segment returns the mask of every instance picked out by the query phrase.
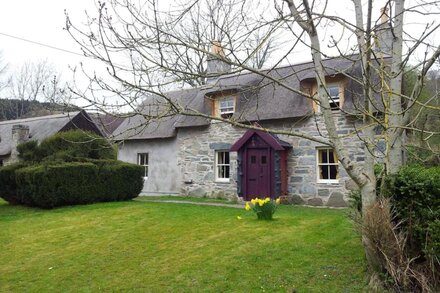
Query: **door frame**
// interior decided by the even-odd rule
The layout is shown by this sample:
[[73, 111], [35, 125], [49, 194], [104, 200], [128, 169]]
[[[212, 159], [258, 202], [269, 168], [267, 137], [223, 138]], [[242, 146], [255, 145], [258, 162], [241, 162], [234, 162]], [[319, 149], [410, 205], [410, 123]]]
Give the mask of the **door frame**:
[[253, 194], [249, 194], [248, 187], [248, 181], [249, 177], [248, 168], [250, 163], [248, 159], [248, 154], [249, 150], [261, 149], [265, 149], [268, 157], [268, 172], [267, 177], [268, 175], [267, 181], [269, 186], [268, 188], [269, 194], [263, 197], [267, 197], [274, 198], [274, 189], [273, 185], [274, 181], [274, 151], [269, 146], [263, 147], [259, 147], [251, 148], [246, 148], [243, 152], [243, 172], [244, 170], [243, 182], [241, 182], [243, 190], [243, 198], [248, 201], [252, 199]]

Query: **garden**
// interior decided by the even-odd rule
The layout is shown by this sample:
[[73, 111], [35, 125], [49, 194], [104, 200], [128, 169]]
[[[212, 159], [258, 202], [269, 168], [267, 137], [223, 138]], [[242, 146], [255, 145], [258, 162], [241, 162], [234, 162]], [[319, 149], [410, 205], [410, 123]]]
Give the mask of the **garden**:
[[64, 207], [47, 210], [10, 205], [0, 199], [0, 292], [92, 292], [96, 291], [163, 292], [290, 292], [294, 289], [298, 292], [361, 292], [367, 287], [366, 264], [360, 238], [347, 218], [345, 210], [317, 209], [289, 206], [279, 206], [272, 221], [258, 221], [253, 212], [229, 207], [221, 207], [141, 201], [137, 200]]

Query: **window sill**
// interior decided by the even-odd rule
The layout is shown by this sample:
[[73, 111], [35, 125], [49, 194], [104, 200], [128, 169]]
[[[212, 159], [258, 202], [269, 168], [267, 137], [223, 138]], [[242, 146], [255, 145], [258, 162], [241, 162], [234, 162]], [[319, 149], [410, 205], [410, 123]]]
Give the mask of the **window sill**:
[[339, 181], [339, 179], [334, 179], [336, 180], [317, 180], [317, 183], [320, 184], [337, 184], [341, 183]]
[[230, 179], [217, 179], [216, 178], [215, 183], [230, 183]]
[[144, 181], [148, 180], [149, 177], [143, 177]]

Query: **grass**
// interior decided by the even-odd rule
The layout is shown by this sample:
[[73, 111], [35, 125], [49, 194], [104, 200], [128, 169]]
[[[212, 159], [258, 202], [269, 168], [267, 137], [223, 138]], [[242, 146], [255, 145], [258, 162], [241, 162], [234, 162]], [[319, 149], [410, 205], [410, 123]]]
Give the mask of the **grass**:
[[299, 292], [359, 292], [365, 289], [365, 261], [359, 237], [355, 233], [343, 210], [315, 209], [300, 207], [281, 206], [275, 215], [276, 220], [269, 222], [257, 221], [252, 213], [233, 208], [150, 202], [132, 201], [60, 208], [52, 210], [42, 210], [13, 206], [0, 201], [0, 292], [94, 292], [98, 291], [145, 292], [290, 292], [294, 288]]

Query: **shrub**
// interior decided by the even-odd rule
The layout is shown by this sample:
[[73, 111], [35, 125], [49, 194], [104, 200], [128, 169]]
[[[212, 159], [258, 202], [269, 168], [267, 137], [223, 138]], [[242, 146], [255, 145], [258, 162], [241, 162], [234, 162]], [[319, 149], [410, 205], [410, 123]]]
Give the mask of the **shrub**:
[[117, 161], [112, 161], [101, 165], [99, 170], [101, 187], [105, 190], [104, 194], [106, 194], [107, 198], [111, 198], [114, 200], [128, 200], [137, 197], [142, 190], [144, 182], [143, 175], [143, 167], [133, 164]]
[[439, 222], [440, 216], [440, 167], [435, 167], [429, 168], [418, 166], [408, 166], [401, 169], [396, 175], [387, 177], [384, 186], [383, 194], [389, 198], [392, 206], [396, 214], [396, 222], [401, 222], [400, 229], [408, 236], [407, 246], [407, 250], [410, 256], [416, 259], [419, 265], [426, 266], [427, 278], [431, 280], [438, 280], [440, 268], [440, 226]]
[[42, 159], [42, 155], [41, 150], [38, 145], [38, 141], [34, 140], [33, 140], [20, 144], [17, 146], [17, 150], [19, 153], [18, 157], [23, 161], [28, 162], [37, 162], [41, 160]]
[[252, 201], [246, 203], [245, 209], [248, 210], [253, 210], [257, 216], [258, 220], [271, 220], [273, 219], [273, 215], [275, 212], [279, 204], [279, 198], [275, 201], [269, 198], [262, 199], [256, 198], [251, 200]]
[[136, 197], [142, 189], [143, 182], [141, 166], [115, 161], [96, 161], [95, 163], [87, 162], [74, 162], [52, 163], [42, 164], [17, 170], [16, 177], [18, 188], [18, 196], [23, 204], [45, 208], [51, 208], [59, 206], [91, 203], [95, 202], [127, 200]]
[[93, 133], [80, 130], [72, 130], [65, 132], [60, 132], [42, 141], [39, 146], [36, 141], [27, 142], [18, 146], [19, 156], [22, 160], [31, 162], [50, 161], [69, 161], [73, 158], [109, 159], [116, 159], [116, 151], [106, 139]]
[[[431, 236], [427, 233], [429, 225], [440, 218], [440, 167], [427, 168], [419, 166], [408, 166], [401, 169], [398, 174], [387, 178], [385, 195], [391, 198], [392, 205], [396, 211], [397, 217], [403, 221], [402, 226], [408, 233], [409, 240], [412, 247], [415, 251], [426, 250], [425, 243], [429, 244]], [[440, 258], [440, 251], [436, 250], [435, 253]]]
[[363, 241], [368, 260], [375, 272], [382, 276], [386, 276], [384, 284], [388, 289], [392, 289], [396, 292], [429, 292], [434, 287], [432, 278], [427, 277], [426, 270], [415, 262], [415, 258], [408, 255], [407, 248], [407, 238], [394, 217], [391, 207], [389, 199], [379, 198], [376, 202], [368, 206], [361, 217], [359, 217], [357, 222], [363, 236]]
[[17, 170], [25, 166], [22, 162], [6, 166], [0, 168], [0, 197], [12, 204], [19, 204], [21, 201], [17, 194], [16, 174], [16, 170]]

